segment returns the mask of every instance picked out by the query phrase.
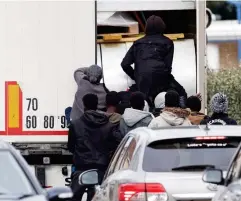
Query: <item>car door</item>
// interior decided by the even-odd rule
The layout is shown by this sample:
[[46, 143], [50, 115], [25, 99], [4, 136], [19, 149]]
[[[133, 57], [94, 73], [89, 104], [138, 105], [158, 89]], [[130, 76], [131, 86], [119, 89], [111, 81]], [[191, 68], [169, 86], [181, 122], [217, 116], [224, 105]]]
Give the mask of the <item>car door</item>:
[[107, 186], [109, 176], [114, 172], [116, 163], [117, 163], [118, 159], [122, 156], [125, 149], [124, 149], [126, 145], [132, 138], [131, 136], [126, 136], [128, 137], [124, 138], [120, 144], [115, 152], [115, 153], [112, 158], [106, 172], [101, 185], [100, 186], [96, 186], [96, 193], [93, 199], [94, 200], [99, 200], [103, 201], [105, 199], [106, 195], [106, 184]]
[[116, 174], [115, 173], [123, 169], [124, 168], [128, 168], [130, 163], [130, 160], [132, 156], [133, 152], [132, 153], [133, 146], [130, 146], [135, 139], [131, 136], [129, 136], [126, 140], [118, 149], [112, 160], [106, 173], [102, 183], [99, 189], [98, 197], [101, 201], [105, 201], [114, 200], [118, 189], [116, 190], [115, 185], [116, 187], [116, 182], [115, 178]]
[[124, 172], [121, 170], [126, 170], [130, 169], [130, 167], [134, 151], [136, 147], [136, 139], [134, 138], [130, 138], [130, 139], [126, 144], [123, 149], [122, 155], [120, 157], [115, 165], [115, 167], [113, 173], [109, 176], [107, 185], [107, 189], [108, 195], [107, 200], [111, 200], [113, 201], [117, 199], [118, 197], [118, 187], [120, 183], [124, 182], [124, 183], [128, 182], [126, 178], [125, 177]]
[[239, 144], [239, 147], [231, 163], [225, 179], [224, 186], [220, 186], [219, 190], [213, 199], [213, 201], [217, 201], [221, 199], [222, 196], [226, 193], [228, 185], [235, 181], [236, 181], [241, 178], [241, 147]]

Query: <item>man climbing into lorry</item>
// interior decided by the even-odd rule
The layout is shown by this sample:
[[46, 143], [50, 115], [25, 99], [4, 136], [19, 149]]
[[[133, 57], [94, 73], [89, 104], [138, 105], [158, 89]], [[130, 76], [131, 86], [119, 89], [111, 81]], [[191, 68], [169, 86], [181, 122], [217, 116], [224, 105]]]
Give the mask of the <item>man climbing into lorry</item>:
[[[172, 71], [172, 66], [174, 50], [174, 45], [172, 40], [163, 35], [165, 30], [166, 26], [162, 19], [158, 16], [153, 15], [147, 19], [145, 30], [145, 36], [139, 40], [135, 41], [125, 56], [121, 64], [124, 71], [131, 79], [135, 80], [137, 87], [140, 92], [144, 93], [148, 102], [151, 107], [153, 107], [153, 103], [155, 98], [160, 92], [165, 91], [172, 89], [178, 92], [180, 96], [181, 107], [185, 107], [185, 102], [187, 95], [185, 90], [175, 79], [171, 73]], [[134, 69], [130, 66], [134, 63]]]

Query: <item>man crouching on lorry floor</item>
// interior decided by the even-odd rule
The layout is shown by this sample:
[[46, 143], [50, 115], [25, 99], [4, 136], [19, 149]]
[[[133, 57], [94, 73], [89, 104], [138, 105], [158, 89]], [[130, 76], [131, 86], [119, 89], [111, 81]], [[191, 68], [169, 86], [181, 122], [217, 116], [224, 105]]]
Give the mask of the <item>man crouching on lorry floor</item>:
[[[82, 197], [85, 192], [86, 186], [79, 185], [78, 180], [80, 174], [84, 171], [91, 169], [98, 169], [100, 177], [100, 183], [103, 178], [105, 172], [109, 163], [110, 159], [109, 157], [111, 152], [113, 152], [110, 147], [110, 142], [113, 150], [117, 147], [121, 140], [120, 134], [118, 130], [116, 131], [114, 126], [110, 123], [108, 118], [105, 114], [97, 112], [98, 99], [97, 95], [92, 94], [88, 94], [83, 97], [83, 102], [85, 110], [83, 115], [78, 119], [71, 122], [69, 129], [68, 143], [68, 147], [69, 151], [73, 153], [73, 162], [76, 169], [71, 176], [71, 188], [74, 194], [73, 199], [75, 201], [81, 201]], [[94, 187], [89, 187], [87, 193], [87, 201], [91, 200], [95, 192]]]
[[92, 65], [92, 66], [85, 68], [81, 68], [77, 69], [74, 73], [74, 78], [76, 82], [78, 87], [77, 92], [76, 92], [74, 101], [70, 116], [71, 120], [75, 120], [79, 118], [84, 112], [84, 108], [83, 104], [82, 99], [87, 93], [90, 93], [97, 94], [98, 98], [98, 109], [101, 110], [105, 110], [106, 106], [105, 105], [105, 100], [106, 94], [108, 91], [104, 84], [100, 83], [100, 82], [102, 78], [102, 68], [97, 65]]
[[[163, 35], [164, 31], [166, 27], [162, 19], [158, 16], [153, 15], [148, 18], [145, 30], [146, 35], [142, 38], [134, 42], [130, 49], [129, 49], [122, 62], [121, 65], [125, 73], [132, 79], [136, 82], [138, 90], [145, 94], [147, 100], [150, 106], [153, 107], [153, 103], [155, 98], [160, 92], [165, 91], [172, 89], [178, 92], [180, 96], [181, 107], [185, 107], [185, 102], [187, 95], [185, 89], [176, 81], [171, 73], [172, 71], [172, 66], [174, 50], [174, 46], [173, 41]], [[134, 63], [134, 69], [130, 66]]]

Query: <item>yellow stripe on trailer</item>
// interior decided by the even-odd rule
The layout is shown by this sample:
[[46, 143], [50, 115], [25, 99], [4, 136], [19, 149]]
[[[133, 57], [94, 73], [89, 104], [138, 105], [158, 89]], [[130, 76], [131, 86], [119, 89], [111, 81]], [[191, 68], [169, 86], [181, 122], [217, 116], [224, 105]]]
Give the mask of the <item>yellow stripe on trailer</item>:
[[[102, 36], [104, 38], [100, 39], [97, 39], [97, 43], [112, 43], [119, 42], [117, 43], [124, 42], [133, 42], [145, 36], [144, 35], [144, 34], [135, 35], [127, 37], [124, 37], [120, 34], [107, 34]], [[177, 34], [164, 34], [164, 35], [172, 40], [184, 39], [184, 35], [183, 33], [179, 33]]]
[[20, 111], [19, 104], [20, 106], [19, 101], [20, 101], [19, 99], [20, 89], [18, 85], [9, 85], [8, 88], [8, 101], [7, 105], [8, 109], [8, 128], [19, 128], [19, 120], [20, 116], [19, 111]]

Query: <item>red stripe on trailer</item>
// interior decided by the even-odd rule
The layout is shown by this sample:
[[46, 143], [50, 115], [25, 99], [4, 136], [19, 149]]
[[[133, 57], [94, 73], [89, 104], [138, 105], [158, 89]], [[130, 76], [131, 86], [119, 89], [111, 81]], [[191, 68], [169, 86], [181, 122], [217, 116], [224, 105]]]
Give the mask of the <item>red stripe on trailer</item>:
[[46, 135], [46, 136], [49, 135], [68, 135], [68, 131], [23, 131], [19, 132], [18, 133], [16, 132], [12, 133], [12, 132], [6, 135], [13, 136], [14, 134], [14, 136], [18, 135], [29, 136]]

